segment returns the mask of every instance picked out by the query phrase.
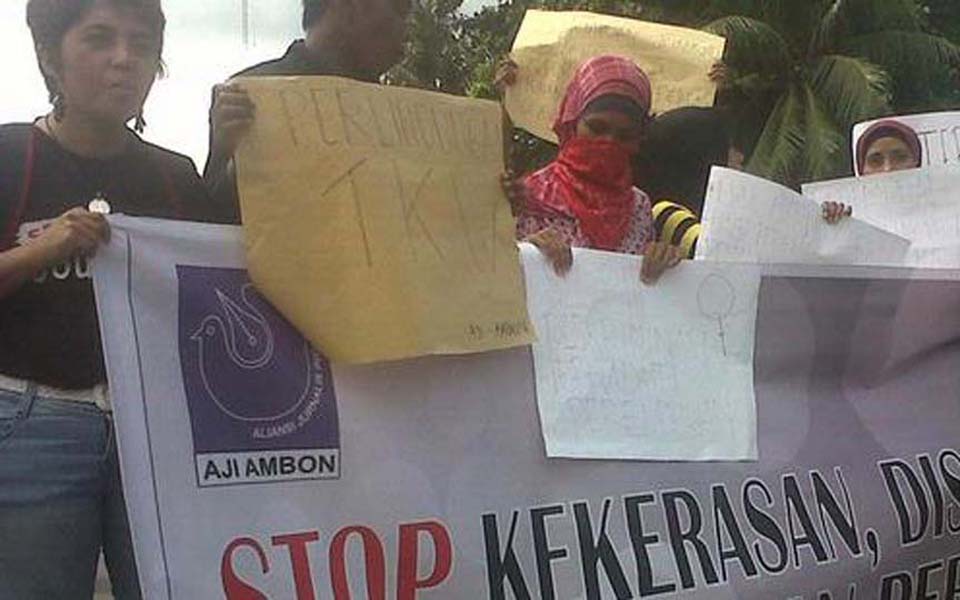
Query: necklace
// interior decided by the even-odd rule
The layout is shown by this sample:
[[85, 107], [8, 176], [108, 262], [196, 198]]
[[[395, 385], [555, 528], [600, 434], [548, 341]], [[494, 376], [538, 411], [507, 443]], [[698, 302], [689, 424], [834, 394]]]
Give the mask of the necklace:
[[[112, 208], [105, 195], [102, 190], [98, 190], [87, 204], [87, 209], [89, 212], [107, 215], [112, 212]], [[55, 131], [50, 120], [49, 112], [43, 119], [44, 126], [48, 134], [55, 143], [63, 149], [67, 149]], [[77, 164], [77, 171], [81, 178], [85, 180], [89, 185], [90, 181], [86, 176], [79, 164]], [[102, 187], [100, 186], [90, 186], [93, 187]]]

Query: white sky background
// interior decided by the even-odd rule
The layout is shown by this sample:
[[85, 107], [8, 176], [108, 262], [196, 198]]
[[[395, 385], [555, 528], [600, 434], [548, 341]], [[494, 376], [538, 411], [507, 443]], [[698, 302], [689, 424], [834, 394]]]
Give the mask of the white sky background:
[[[145, 113], [148, 125], [145, 137], [153, 142], [191, 156], [201, 170], [207, 154], [208, 111], [211, 87], [244, 67], [281, 55], [291, 41], [303, 36], [300, 28], [301, 0], [250, 0], [249, 45], [243, 43], [242, 12], [243, 0], [164, 0], [163, 5], [168, 21], [164, 56], [168, 69], [168, 77], [158, 81], [149, 97]], [[25, 22], [26, 0], [0, 0], [0, 54], [12, 85], [0, 94], [0, 123], [31, 120], [49, 111], [46, 91], [38, 70], [30, 34]], [[492, 0], [465, 0], [464, 10], [474, 10]]]
[[[206, 156], [208, 112], [211, 86], [246, 66], [281, 55], [291, 40], [300, 36], [300, 0], [251, 0], [250, 43], [245, 49], [242, 33], [241, 0], [164, 0], [163, 5], [168, 21], [164, 56], [168, 69], [168, 77], [158, 81], [149, 97], [145, 112], [148, 125], [145, 137], [151, 141], [191, 156], [201, 170]], [[4, 70], [13, 75], [7, 80], [13, 82], [0, 96], [0, 122], [29, 121], [49, 110], [47, 94], [37, 66], [31, 38], [25, 22], [26, 0], [0, 0], [0, 53], [3, 57]]]

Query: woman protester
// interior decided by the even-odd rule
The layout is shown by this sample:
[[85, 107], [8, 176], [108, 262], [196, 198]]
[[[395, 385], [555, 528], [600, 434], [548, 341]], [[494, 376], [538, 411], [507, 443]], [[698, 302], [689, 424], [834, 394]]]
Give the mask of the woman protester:
[[[644, 129], [650, 119], [652, 92], [648, 76], [628, 58], [607, 55], [592, 58], [580, 66], [568, 86], [553, 128], [560, 142], [559, 154], [553, 162], [521, 181], [506, 181], [506, 187], [512, 205], [520, 207], [517, 229], [517, 239], [533, 243], [543, 252], [559, 275], [565, 274], [572, 266], [572, 247], [590, 248], [644, 256], [641, 277], [644, 282], [653, 284], [665, 270], [678, 264], [682, 256], [677, 247], [656, 242], [649, 198], [633, 185], [631, 162], [639, 150]], [[518, 76], [515, 71], [499, 78], [508, 85]]]
[[726, 120], [720, 111], [714, 108], [684, 107], [658, 115], [648, 129], [642, 149], [635, 162], [635, 180], [650, 195], [654, 202], [652, 210], [655, 228], [659, 240], [678, 246], [685, 257], [693, 258], [701, 227], [700, 223], [711, 170], [714, 165], [739, 169], [743, 167], [744, 154], [732, 143]]
[[[918, 168], [922, 166], [922, 146], [918, 135], [912, 128], [895, 120], [888, 119], [880, 121], [870, 126], [858, 140], [855, 159], [859, 176], [868, 176]], [[831, 223], [836, 223], [844, 217], [852, 215], [852, 207], [838, 202], [826, 202], [822, 205], [824, 219]]]
[[858, 171], [862, 176], [919, 168], [922, 164], [922, 146], [918, 135], [911, 127], [894, 120], [885, 120], [874, 124], [865, 131], [858, 141], [856, 156]]
[[88, 259], [111, 234], [104, 213], [212, 221], [218, 217], [193, 164], [188, 158], [146, 143], [127, 124], [142, 132], [144, 102], [161, 68], [165, 20], [159, 0], [28, 0], [27, 21], [54, 109], [34, 122], [0, 126], [0, 596], [25, 600], [91, 599], [99, 556], [103, 550], [117, 600], [141, 598], [123, 499]]

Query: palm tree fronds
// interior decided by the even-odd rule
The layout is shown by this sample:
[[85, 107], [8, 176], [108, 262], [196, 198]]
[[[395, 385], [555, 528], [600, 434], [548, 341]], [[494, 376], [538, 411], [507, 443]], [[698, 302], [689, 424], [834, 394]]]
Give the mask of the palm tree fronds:
[[859, 122], [889, 113], [890, 83], [888, 76], [884, 69], [863, 59], [837, 55], [829, 55], [821, 58], [813, 65], [810, 78], [813, 92], [838, 125], [845, 128]]
[[775, 28], [792, 46], [801, 52], [809, 46], [818, 29], [821, 22], [821, 17], [826, 7], [832, 0], [761, 0], [757, 3], [761, 9], [761, 19]]
[[839, 174], [840, 165], [838, 159], [842, 154], [846, 138], [822, 107], [813, 90], [808, 86], [804, 85], [802, 89], [804, 101], [804, 177], [812, 181], [822, 180]]
[[790, 47], [787, 41], [771, 26], [761, 21], [742, 16], [727, 16], [709, 23], [703, 29], [708, 32], [725, 37], [728, 41], [724, 60], [731, 66], [741, 71], [770, 71], [775, 72], [788, 69], [791, 62]]
[[748, 172], [771, 180], [787, 183], [794, 177], [802, 157], [804, 144], [804, 101], [796, 85], [790, 85], [785, 93], [780, 97], [767, 122], [746, 166]]
[[923, 18], [920, 6], [915, 0], [847, 0], [844, 4], [842, 17], [848, 26], [850, 34], [859, 35], [888, 30], [921, 31], [923, 22]]
[[918, 31], [889, 30], [852, 37], [845, 42], [844, 46], [848, 53], [865, 57], [885, 67], [890, 71], [920, 68], [939, 68], [960, 65], [960, 47], [941, 37]]
[[955, 89], [954, 75], [960, 62], [960, 48], [944, 38], [918, 31], [906, 31], [893, 30], [852, 37], [845, 41], [843, 54], [863, 57], [883, 67], [891, 77], [893, 93], [898, 109], [915, 110], [928, 107], [933, 99]]
[[730, 86], [744, 93], [746, 96], [756, 98], [777, 90], [782, 87], [782, 84], [776, 76], [757, 73], [748, 73], [741, 76], [734, 76], [730, 81]]
[[843, 26], [842, 17], [842, 10], [845, 4], [845, 0], [833, 0], [830, 6], [821, 18], [818, 26], [812, 37], [808, 55], [813, 56], [832, 51], [838, 38]]

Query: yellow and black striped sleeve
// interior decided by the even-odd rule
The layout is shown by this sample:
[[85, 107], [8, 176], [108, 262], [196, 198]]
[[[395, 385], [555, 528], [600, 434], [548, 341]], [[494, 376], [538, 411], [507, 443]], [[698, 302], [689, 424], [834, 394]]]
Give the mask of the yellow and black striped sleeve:
[[699, 219], [695, 213], [680, 204], [667, 200], [662, 200], [655, 203], [652, 210], [658, 240], [671, 243], [682, 248], [687, 258], [693, 258], [696, 250], [696, 245], [701, 229]]

